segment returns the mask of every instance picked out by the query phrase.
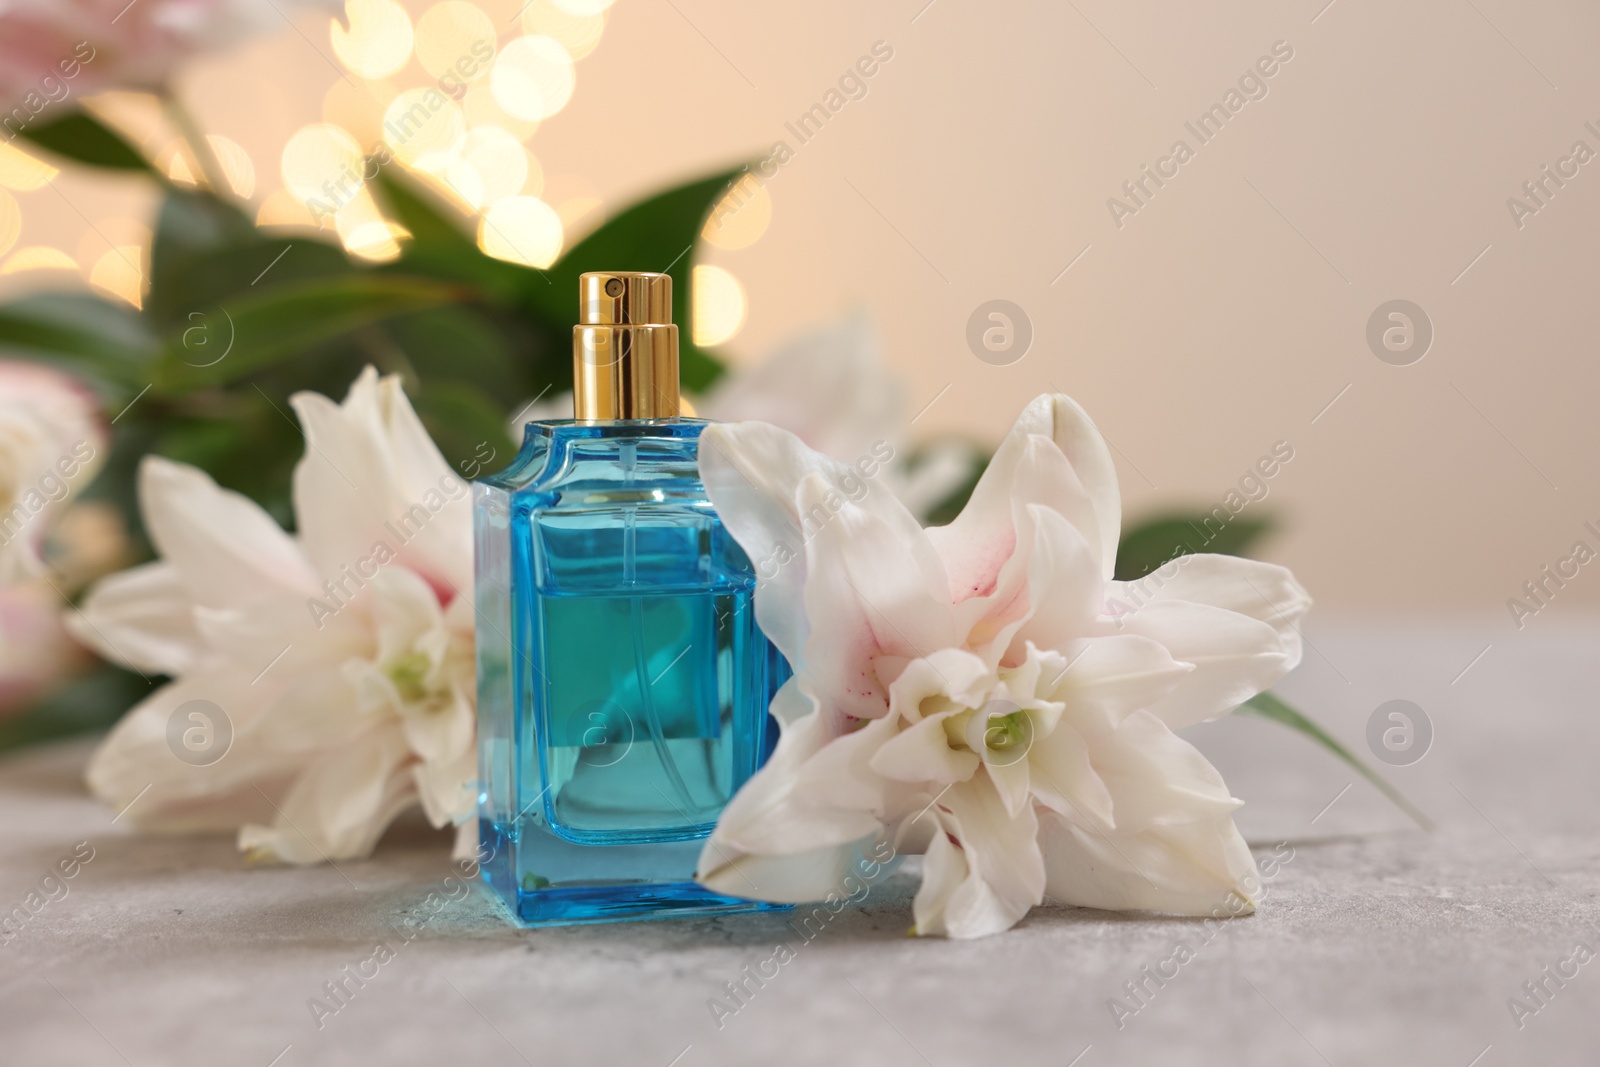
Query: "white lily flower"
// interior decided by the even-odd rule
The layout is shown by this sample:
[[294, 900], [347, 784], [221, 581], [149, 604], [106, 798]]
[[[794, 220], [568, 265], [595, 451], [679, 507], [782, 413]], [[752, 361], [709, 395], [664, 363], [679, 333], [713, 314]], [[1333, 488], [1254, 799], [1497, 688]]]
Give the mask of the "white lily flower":
[[881, 341], [867, 314], [857, 311], [786, 340], [753, 364], [731, 367], [695, 405], [703, 417], [718, 421], [762, 421], [786, 429], [823, 454], [848, 461], [867, 452], [884, 436], [898, 440], [905, 428], [906, 384], [886, 362]]
[[[701, 416], [717, 421], [761, 421], [786, 429], [818, 452], [847, 462], [879, 454], [885, 441], [898, 452], [911, 437], [906, 382], [887, 362], [881, 340], [867, 313], [857, 311], [785, 341], [754, 365], [731, 368], [696, 405]], [[898, 453], [882, 473], [889, 487], [915, 515], [925, 515], [968, 481], [982, 460], [974, 446], [954, 439], [937, 444], [914, 469]]]
[[772, 759], [730, 802], [701, 856], [698, 880], [719, 892], [797, 903], [832, 892], [865, 837], [888, 833], [899, 853], [924, 852], [923, 881], [914, 905], [917, 932], [969, 939], [1007, 929], [1046, 897], [1077, 906], [1203, 914], [1222, 904], [1237, 912], [1259, 886], [1253, 859], [1231, 819], [1237, 805], [1214, 768], [1173, 730], [1222, 715], [1279, 680], [1301, 657], [1296, 620], [1311, 602], [1286, 568], [1227, 556], [1188, 555], [1135, 584], [1113, 581], [1121, 503], [1110, 453], [1087, 414], [1065, 396], [1041, 396], [1025, 409], [956, 521], [924, 530], [894, 494], [868, 488], [845, 466], [821, 456], [781, 429], [758, 422], [712, 427], [702, 437], [701, 468], [714, 505], [758, 567], [757, 618], [796, 671], [772, 704], [784, 731]]
[[[369, 366], [340, 405], [312, 392], [292, 397], [308, 443], [292, 485], [299, 535], [285, 534], [255, 502], [218, 486], [200, 470], [150, 455], [140, 469], [140, 495], [147, 528], [161, 559], [107, 578], [94, 589], [73, 625], [75, 634], [107, 657], [146, 673], [174, 676], [121, 720], [93, 757], [87, 776], [93, 793], [127, 811], [130, 823], [157, 830], [238, 828], [240, 847], [259, 857], [300, 864], [365, 856], [398, 813], [420, 804], [433, 825], [471, 827], [475, 779], [470, 497], [423, 429], [395, 377], [380, 378]], [[191, 720], [214, 750], [186, 748]]]

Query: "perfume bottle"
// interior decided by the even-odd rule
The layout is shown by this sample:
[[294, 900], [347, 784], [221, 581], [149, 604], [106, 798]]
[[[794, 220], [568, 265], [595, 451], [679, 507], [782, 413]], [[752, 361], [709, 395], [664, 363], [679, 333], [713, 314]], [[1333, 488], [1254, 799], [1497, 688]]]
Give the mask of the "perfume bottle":
[[579, 325], [574, 328], [574, 419], [528, 423], [522, 449], [507, 469], [474, 484], [481, 852], [485, 880], [524, 925], [583, 923], [679, 914], [765, 910], [776, 906], [712, 893], [691, 881], [699, 854], [722, 808], [769, 754], [777, 731], [766, 710], [788, 667], [754, 620], [754, 568], [713, 511], [698, 473], [697, 448], [705, 421], [679, 417], [678, 333], [671, 321], [671, 278], [663, 274], [614, 272], [581, 275]]

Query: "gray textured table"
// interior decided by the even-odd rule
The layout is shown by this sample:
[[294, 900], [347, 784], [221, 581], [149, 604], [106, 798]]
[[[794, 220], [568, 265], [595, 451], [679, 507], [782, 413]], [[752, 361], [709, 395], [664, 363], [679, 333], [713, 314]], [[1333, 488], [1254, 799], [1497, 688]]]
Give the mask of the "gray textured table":
[[[1002, 1064], [1095, 1067], [1104, 1064], [1572, 1065], [1600, 1063], [1600, 962], [1566, 964], [1578, 942], [1598, 950], [1600, 698], [1600, 623], [1539, 618], [1520, 634], [1493, 617], [1474, 625], [1312, 625], [1306, 665], [1282, 690], [1363, 751], [1367, 716], [1390, 698], [1412, 699], [1429, 714], [1437, 735], [1425, 759], [1389, 773], [1440, 825], [1423, 835], [1341, 766], [1272, 723], [1229, 719], [1192, 733], [1245, 800], [1240, 826], [1265, 857], [1280, 840], [1294, 847], [1257, 916], [1229, 924], [1209, 942], [1200, 922], [1043, 908], [1010, 933], [972, 944], [907, 939], [912, 872], [900, 872], [807, 944], [771, 914], [527, 932], [504, 927], [480, 890], [452, 904], [401, 945], [393, 929], [450, 875], [445, 839], [421, 828], [396, 830], [371, 861], [310, 870], [245, 869], [229, 840], [135, 838], [82, 793], [83, 743], [37, 750], [0, 762], [0, 900], [9, 911], [81, 840], [94, 858], [0, 950], [0, 1063], [256, 1066], [413, 1063], [695, 1065], [762, 1063]], [[719, 1028], [707, 1003], [783, 940], [799, 952]], [[383, 940], [400, 947], [320, 1028], [307, 1003]], [[1195, 952], [1119, 1029], [1107, 1002], [1182, 942]], [[1516, 1021], [1506, 1002], [1514, 996], [1539, 1009]], [[1523, 991], [1527, 981], [1546, 983], [1542, 1004]], [[1545, 967], [1578, 972], [1558, 986]]]

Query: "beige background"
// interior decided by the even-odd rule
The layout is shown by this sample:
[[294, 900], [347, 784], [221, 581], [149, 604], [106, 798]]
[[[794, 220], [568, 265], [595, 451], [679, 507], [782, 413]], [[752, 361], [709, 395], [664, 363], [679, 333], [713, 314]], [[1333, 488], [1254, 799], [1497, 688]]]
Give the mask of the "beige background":
[[[919, 431], [956, 430], [994, 440], [1031, 395], [1057, 386], [1085, 403], [1116, 448], [1130, 515], [1175, 503], [1214, 504], [1279, 439], [1296, 449], [1264, 504], [1288, 522], [1271, 555], [1294, 566], [1324, 608], [1470, 613], [1489, 636], [1514, 634], [1504, 601], [1583, 536], [1582, 521], [1597, 520], [1594, 329], [1595, 238], [1600, 229], [1600, 162], [1590, 164], [1519, 231], [1505, 201], [1581, 138], [1599, 151], [1600, 79], [1592, 59], [1600, 14], [1589, 5], [1471, 0], [1192, 4], [884, 2], [732, 5], [701, 0], [621, 0], [598, 51], [579, 65], [576, 97], [530, 143], [552, 181], [591, 187], [610, 206], [669, 181], [770, 150], [853, 62], [882, 39], [895, 56], [770, 183], [774, 222], [753, 248], [709, 254], [744, 281], [751, 310], [729, 356], [751, 354], [818, 319], [860, 305], [876, 314], [891, 362], [911, 379]], [[300, 15], [297, 28], [190, 71], [181, 86], [210, 128], [245, 145], [270, 191], [284, 139], [318, 114], [333, 79], [325, 20]], [[1278, 40], [1295, 51], [1256, 99], [1119, 230], [1105, 203], [1180, 136]], [[1437, 330], [1428, 356], [1407, 368], [1382, 364], [1365, 344], [1367, 316], [1393, 297], [1420, 303]], [[1020, 304], [1036, 332], [1025, 359], [999, 368], [974, 358], [963, 336], [974, 307], [996, 297]], [[84, 221], [49, 189], [23, 195], [24, 242], [87, 248]], [[62, 192], [88, 216], [143, 212], [136, 189], [69, 174]], [[1600, 565], [1560, 591], [1553, 611], [1600, 604]]]

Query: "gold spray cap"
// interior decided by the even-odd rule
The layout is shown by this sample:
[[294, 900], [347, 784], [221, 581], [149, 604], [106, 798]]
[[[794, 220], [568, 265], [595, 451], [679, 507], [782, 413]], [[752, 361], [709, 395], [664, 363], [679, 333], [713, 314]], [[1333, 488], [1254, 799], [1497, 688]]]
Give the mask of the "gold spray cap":
[[670, 418], [680, 415], [678, 329], [671, 321], [671, 276], [645, 272], [590, 272], [580, 276], [580, 323], [574, 327], [574, 415], [579, 420], [636, 420]]

